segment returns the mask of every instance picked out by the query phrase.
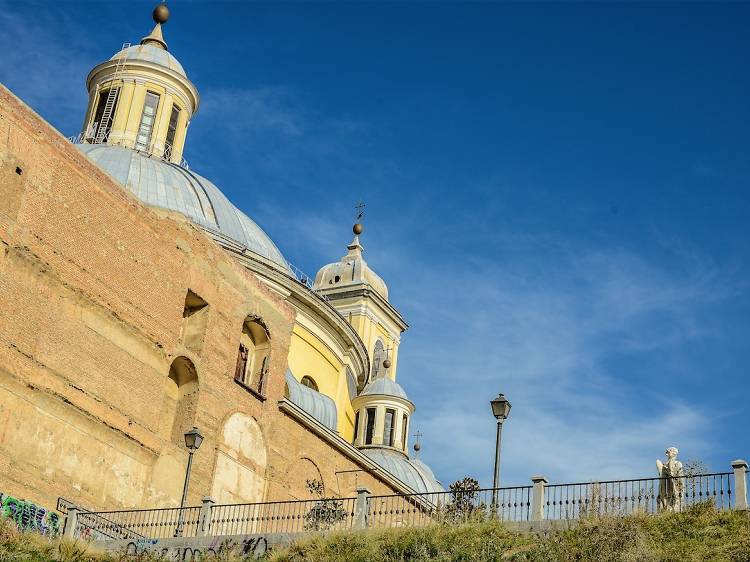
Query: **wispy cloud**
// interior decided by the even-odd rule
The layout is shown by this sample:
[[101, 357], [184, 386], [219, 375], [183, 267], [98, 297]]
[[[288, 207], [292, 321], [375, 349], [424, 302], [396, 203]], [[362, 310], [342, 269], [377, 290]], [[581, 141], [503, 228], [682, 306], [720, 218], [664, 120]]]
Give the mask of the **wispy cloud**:
[[87, 72], [98, 62], [93, 54], [93, 35], [79, 22], [74, 21], [61, 11], [47, 10], [41, 6], [36, 10], [33, 19], [19, 12], [13, 4], [0, 3], [0, 53], [0, 80], [25, 102], [38, 111], [65, 133], [74, 134], [80, 125], [86, 107], [87, 95], [84, 80]]
[[[415, 419], [427, 436], [424, 454], [448, 481], [470, 472], [489, 483], [494, 443], [488, 400], [502, 389], [515, 405], [507, 426], [504, 446], [506, 475], [512, 482], [524, 482], [534, 472], [559, 480], [649, 475], [654, 459], [667, 445], [677, 444], [691, 457], [705, 452], [715, 416], [707, 406], [690, 404], [675, 383], [681, 379], [647, 354], [657, 350], [668, 357], [675, 346], [711, 336], [701, 321], [711, 304], [731, 295], [733, 281], [712, 264], [679, 273], [624, 251], [603, 252], [583, 247], [577, 251], [553, 256], [528, 248], [527, 258], [513, 264], [497, 264], [490, 260], [474, 262], [468, 268], [446, 263], [437, 276], [420, 278], [404, 298], [422, 305], [410, 306], [417, 334], [409, 335], [400, 362], [401, 378], [423, 409]], [[632, 365], [629, 373], [621, 364]]]

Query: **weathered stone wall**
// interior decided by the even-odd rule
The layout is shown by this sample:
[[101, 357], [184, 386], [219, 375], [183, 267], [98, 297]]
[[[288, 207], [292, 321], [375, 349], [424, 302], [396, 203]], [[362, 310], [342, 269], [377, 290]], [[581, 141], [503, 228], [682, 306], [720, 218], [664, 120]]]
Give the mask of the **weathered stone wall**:
[[[279, 410], [276, 402], [284, 396], [284, 376], [294, 315], [292, 307], [231, 258], [207, 236], [180, 216], [153, 211], [137, 201], [9, 92], [0, 85], [0, 490], [47, 505], [54, 505], [58, 495], [94, 508], [174, 505], [179, 502], [187, 452], [170, 434], [175, 410], [170, 366], [176, 357], [189, 358], [197, 375], [195, 406], [195, 423], [207, 437], [194, 459], [190, 503], [217, 491], [233, 501], [307, 497], [298, 475], [314, 474], [313, 464], [322, 476], [328, 492], [350, 495], [357, 483], [383, 492], [389, 489], [366, 473], [346, 472], [360, 468]], [[264, 402], [232, 380], [241, 326], [248, 313], [262, 317], [271, 334], [271, 364]], [[210, 304], [204, 338], [198, 352], [188, 350], [181, 341], [183, 307], [188, 288]]]

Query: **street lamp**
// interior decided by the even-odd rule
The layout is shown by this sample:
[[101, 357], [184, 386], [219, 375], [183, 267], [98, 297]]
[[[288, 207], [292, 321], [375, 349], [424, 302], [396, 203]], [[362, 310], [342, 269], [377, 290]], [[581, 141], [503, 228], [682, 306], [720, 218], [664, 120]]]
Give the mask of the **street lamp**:
[[197, 428], [194, 427], [184, 434], [185, 444], [189, 452], [189, 457], [186, 472], [180, 508], [178, 524], [175, 533], [176, 537], [181, 536], [184, 520], [184, 508], [186, 502], [192, 465], [193, 455], [199, 448], [203, 440], [203, 436]]
[[496, 398], [491, 401], [492, 412], [497, 421], [496, 445], [493, 487], [493, 505], [495, 513], [498, 507], [498, 495], [499, 479], [500, 459], [501, 435], [503, 422], [508, 418], [511, 408], [511, 404], [501, 392]]

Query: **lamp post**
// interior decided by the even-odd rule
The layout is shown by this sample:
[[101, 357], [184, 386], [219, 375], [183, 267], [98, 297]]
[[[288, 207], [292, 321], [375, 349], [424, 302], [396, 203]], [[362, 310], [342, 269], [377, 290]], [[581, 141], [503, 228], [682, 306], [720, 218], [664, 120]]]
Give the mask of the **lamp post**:
[[192, 429], [184, 434], [185, 444], [189, 452], [189, 455], [184, 484], [180, 508], [178, 523], [175, 533], [175, 537], [181, 537], [184, 523], [184, 509], [187, 498], [192, 465], [193, 455], [199, 448], [203, 440], [203, 436], [197, 428], [193, 427]]
[[493, 489], [492, 500], [493, 508], [493, 512], [496, 513], [498, 508], [498, 495], [499, 479], [500, 459], [501, 441], [502, 425], [509, 415], [511, 408], [511, 404], [501, 392], [496, 398], [491, 401], [492, 412], [497, 421], [496, 445], [494, 470]]

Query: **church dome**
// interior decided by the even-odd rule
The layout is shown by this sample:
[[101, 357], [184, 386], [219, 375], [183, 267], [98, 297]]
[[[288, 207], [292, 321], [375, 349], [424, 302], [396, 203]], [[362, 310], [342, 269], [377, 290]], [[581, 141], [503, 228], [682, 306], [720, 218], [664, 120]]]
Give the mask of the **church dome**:
[[144, 44], [134, 45], [120, 51], [110, 58], [111, 61], [117, 61], [123, 58], [127, 62], [140, 61], [155, 64], [164, 67], [185, 77], [187, 77], [183, 67], [171, 53], [163, 48], [153, 43], [146, 43]]
[[446, 491], [430, 470], [424, 463], [415, 459], [409, 459], [406, 455], [390, 449], [378, 448], [362, 449], [365, 455], [406, 484], [417, 493], [438, 493]]
[[251, 219], [235, 207], [213, 183], [199, 175], [172, 163], [156, 158], [152, 158], [131, 149], [115, 145], [93, 144], [82, 144], [77, 147], [96, 164], [134, 195], [148, 205], [178, 212], [199, 226], [229, 239], [268, 261], [273, 266], [285, 272], [289, 272], [289, 266], [278, 248], [263, 230]]
[[377, 293], [387, 301], [388, 297], [388, 289], [383, 279], [372, 270], [364, 259], [362, 246], [359, 239], [359, 234], [355, 234], [353, 241], [347, 246], [348, 252], [340, 261], [323, 266], [316, 275], [314, 286], [315, 290], [346, 289], [355, 286], [368, 285]]
[[368, 383], [362, 391], [359, 396], [374, 395], [394, 396], [405, 400], [409, 400], [405, 391], [397, 382], [387, 377], [379, 377]]

